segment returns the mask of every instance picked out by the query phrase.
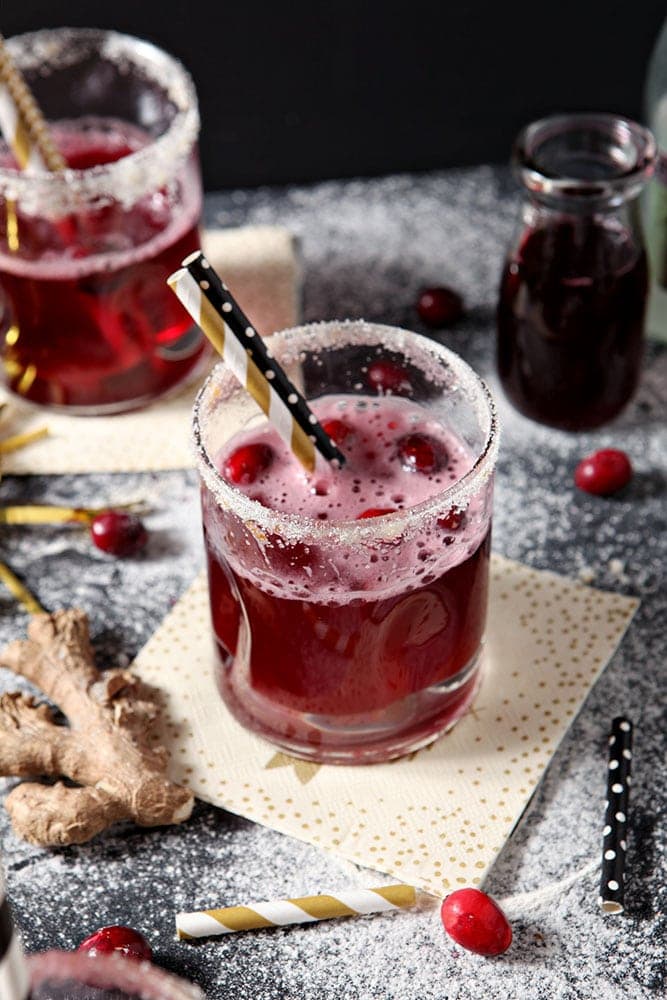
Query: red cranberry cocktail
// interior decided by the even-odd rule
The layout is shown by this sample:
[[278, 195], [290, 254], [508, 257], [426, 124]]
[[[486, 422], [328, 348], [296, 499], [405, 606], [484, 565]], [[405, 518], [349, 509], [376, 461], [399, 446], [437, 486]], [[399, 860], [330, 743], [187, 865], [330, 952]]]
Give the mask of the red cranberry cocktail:
[[212, 621], [219, 660], [218, 684], [224, 701], [241, 723], [295, 755], [326, 762], [359, 763], [389, 759], [427, 744], [456, 721], [469, 705], [476, 691], [487, 601], [492, 489], [497, 440], [493, 405], [485, 385], [461, 359], [434, 342], [403, 330], [357, 322], [310, 325], [273, 336], [270, 350], [304, 392], [318, 420], [347, 458], [342, 470], [323, 465], [309, 475], [223, 366], [218, 366], [200, 393], [195, 411]]
[[11, 390], [29, 401], [84, 414], [114, 413], [139, 406], [172, 390], [198, 367], [206, 350], [203, 337], [165, 283], [167, 275], [200, 244], [197, 230], [203, 201], [196, 145], [199, 123], [196, 96], [191, 79], [179, 62], [146, 42], [112, 32], [83, 29], [57, 29], [17, 37], [6, 43], [48, 119], [52, 137], [68, 166], [60, 172], [20, 170], [8, 146], [0, 142], [0, 345], [5, 382]]

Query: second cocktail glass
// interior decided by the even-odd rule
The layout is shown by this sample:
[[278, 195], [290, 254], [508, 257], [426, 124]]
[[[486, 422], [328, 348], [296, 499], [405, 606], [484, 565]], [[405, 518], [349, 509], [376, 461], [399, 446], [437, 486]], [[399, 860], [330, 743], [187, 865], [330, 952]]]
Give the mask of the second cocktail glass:
[[[487, 601], [492, 492], [497, 436], [493, 403], [483, 382], [460, 358], [434, 342], [405, 331], [358, 322], [316, 324], [274, 335], [268, 342], [272, 352], [303, 392], [329, 433], [351, 432], [340, 448], [349, 455], [343, 474], [330, 470], [308, 479], [293, 456], [268, 446], [267, 427], [256, 406], [222, 364], [217, 367], [201, 391], [195, 409], [194, 428], [200, 470], [213, 628], [219, 657], [219, 687], [226, 704], [241, 723], [295, 755], [324, 762], [357, 763], [386, 760], [424, 746], [456, 721], [469, 705], [477, 688]], [[240, 458], [247, 444], [273, 453], [273, 464], [253, 485]], [[335, 479], [347, 476], [348, 492], [342, 496]], [[305, 495], [299, 509], [290, 511], [298, 491]]]
[[24, 75], [50, 125], [52, 137], [68, 166], [55, 172], [19, 170], [10, 147], [0, 141], [0, 358], [7, 387], [26, 400], [80, 414], [114, 413], [140, 406], [174, 389], [197, 368], [208, 349], [202, 336], [164, 282], [185, 255], [198, 247], [202, 194], [197, 149], [199, 122], [196, 94], [190, 77], [179, 62], [147, 42], [110, 31], [63, 28], [19, 36], [7, 41], [7, 49]]
[[147, 962], [141, 962], [116, 954], [92, 955], [78, 952], [50, 951], [29, 956], [28, 961], [31, 989], [28, 1000], [205, 1000], [203, 993], [194, 985], [172, 975]]

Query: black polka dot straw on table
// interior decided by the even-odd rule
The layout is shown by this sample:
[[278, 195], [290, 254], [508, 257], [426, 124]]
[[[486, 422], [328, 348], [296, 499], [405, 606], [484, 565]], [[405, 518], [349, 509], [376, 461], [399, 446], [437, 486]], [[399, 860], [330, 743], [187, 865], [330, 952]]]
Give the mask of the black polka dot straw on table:
[[329, 463], [343, 465], [345, 458], [320, 425], [305, 400], [270, 353], [263, 340], [200, 250], [183, 260], [183, 267], [168, 278], [168, 283], [194, 320], [199, 325], [234, 375], [252, 396], [306, 470], [313, 473], [318, 457]]
[[29, 992], [29, 978], [26, 964], [19, 940], [14, 929], [8, 902], [6, 896], [3, 872], [0, 863], [0, 999], [5, 1000], [25, 1000]]
[[613, 720], [609, 744], [607, 799], [603, 837], [602, 870], [599, 903], [605, 913], [616, 914], [624, 911], [624, 886], [627, 845], [627, 833], [633, 725], [626, 717], [618, 717]]

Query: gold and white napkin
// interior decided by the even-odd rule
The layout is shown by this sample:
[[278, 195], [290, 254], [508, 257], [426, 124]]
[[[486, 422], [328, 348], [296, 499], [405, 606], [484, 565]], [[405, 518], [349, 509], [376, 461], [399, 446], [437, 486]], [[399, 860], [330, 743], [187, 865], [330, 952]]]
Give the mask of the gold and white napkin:
[[172, 779], [188, 785], [199, 798], [439, 895], [459, 886], [479, 884], [513, 829], [550, 760], [593, 685], [617, 647], [637, 607], [636, 599], [596, 590], [550, 572], [537, 571], [495, 555], [492, 559], [489, 618], [484, 658], [484, 679], [473, 709], [452, 730], [428, 748], [389, 764], [362, 766], [322, 766], [292, 758], [241, 728], [226, 710], [216, 690], [206, 582], [200, 575], [143, 649], [132, 667], [145, 681], [159, 689], [164, 708], [157, 733], [170, 752]]

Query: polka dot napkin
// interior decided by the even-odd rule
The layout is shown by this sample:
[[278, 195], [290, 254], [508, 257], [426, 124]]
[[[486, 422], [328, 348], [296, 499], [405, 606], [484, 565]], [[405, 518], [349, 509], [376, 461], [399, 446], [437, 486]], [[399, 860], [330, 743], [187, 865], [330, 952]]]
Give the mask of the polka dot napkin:
[[146, 681], [160, 690], [164, 706], [157, 734], [170, 752], [172, 778], [188, 785], [202, 799], [440, 895], [460, 885], [479, 884], [511, 832], [543, 772], [590, 689], [618, 645], [636, 609], [636, 600], [596, 590], [549, 572], [536, 571], [496, 555], [492, 558], [491, 591], [483, 683], [472, 710], [452, 731], [427, 748], [390, 764], [361, 767], [322, 766], [290, 757], [242, 729], [227, 712], [216, 691], [205, 579], [198, 578], [139, 655], [133, 669]]
[[[74, 417], [33, 408], [16, 402], [16, 398], [0, 390], [0, 401], [11, 402], [11, 420], [3, 421], [3, 431], [8, 435], [48, 426], [49, 437], [2, 458], [2, 471], [8, 474], [55, 474], [99, 472], [146, 471], [191, 467], [194, 463], [189, 444], [190, 415], [199, 380], [176, 396], [139, 411], [110, 417]], [[204, 233], [202, 243], [207, 255], [260, 331], [265, 334], [294, 325], [299, 319], [300, 269], [292, 235], [280, 227], [256, 226], [225, 230], [210, 230]]]

